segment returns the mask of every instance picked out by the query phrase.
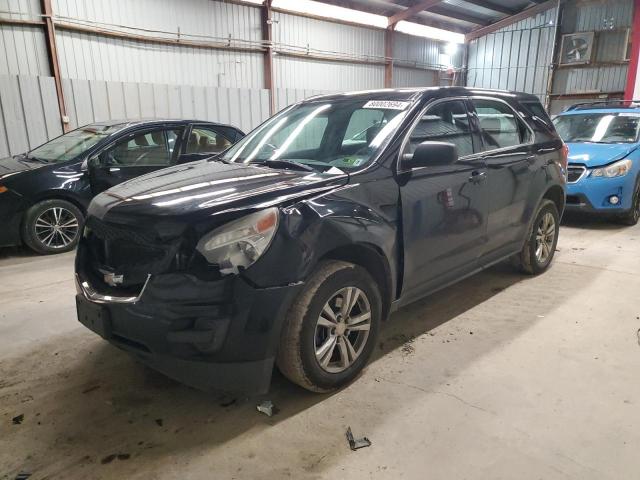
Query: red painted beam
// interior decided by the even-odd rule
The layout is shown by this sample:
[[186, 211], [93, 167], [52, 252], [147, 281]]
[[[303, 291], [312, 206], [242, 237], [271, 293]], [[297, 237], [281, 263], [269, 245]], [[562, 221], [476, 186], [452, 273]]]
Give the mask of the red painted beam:
[[634, 12], [633, 23], [631, 33], [631, 43], [632, 43], [630, 60], [628, 68], [627, 80], [624, 97], [625, 100], [632, 100], [634, 96], [635, 88], [638, 76], [638, 72], [640, 56], [640, 0], [634, 0]]

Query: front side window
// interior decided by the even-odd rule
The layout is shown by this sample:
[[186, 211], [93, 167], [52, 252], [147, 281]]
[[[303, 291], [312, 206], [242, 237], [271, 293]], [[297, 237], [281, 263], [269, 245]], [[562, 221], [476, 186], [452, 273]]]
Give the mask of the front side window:
[[498, 101], [481, 99], [472, 99], [478, 118], [485, 151], [516, 146], [525, 143], [528, 132], [516, 115], [514, 111], [508, 105]]
[[179, 140], [182, 134], [182, 129], [160, 129], [136, 134], [119, 141], [100, 155], [101, 162], [106, 165], [129, 167], [134, 166], [166, 166], [170, 165], [175, 151], [179, 144]]
[[67, 133], [48, 142], [28, 152], [27, 157], [50, 163], [58, 163], [67, 161], [75, 158], [93, 147], [99, 142], [103, 140], [121, 128], [119, 125], [112, 126], [98, 125], [88, 125]]
[[566, 142], [617, 143], [634, 143], [638, 141], [640, 126], [640, 114], [624, 112], [620, 113], [585, 113], [561, 115], [554, 120], [554, 124], [561, 138]]
[[220, 133], [210, 128], [198, 127], [194, 127], [191, 131], [187, 144], [186, 153], [191, 154], [199, 153], [204, 154], [217, 154], [227, 149], [231, 146], [232, 142]]
[[222, 160], [237, 163], [256, 163], [275, 166], [296, 163], [301, 168], [327, 171], [334, 167], [344, 170], [362, 168], [371, 162], [375, 156], [392, 136], [407, 114], [412, 104], [411, 100], [367, 100], [346, 97], [333, 102], [320, 100], [299, 104], [274, 116], [257, 129], [250, 133], [223, 155]]
[[454, 100], [436, 104], [425, 112], [412, 132], [404, 153], [413, 153], [420, 143], [430, 141], [446, 142], [456, 145], [460, 157], [474, 154], [471, 129], [466, 107], [464, 102], [460, 100]]

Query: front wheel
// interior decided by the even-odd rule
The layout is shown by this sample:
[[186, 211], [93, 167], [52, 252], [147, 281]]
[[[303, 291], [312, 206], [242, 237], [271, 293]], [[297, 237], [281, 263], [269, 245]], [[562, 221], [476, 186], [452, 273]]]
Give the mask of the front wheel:
[[80, 209], [73, 204], [64, 200], [52, 199], [39, 202], [31, 207], [27, 212], [23, 221], [22, 232], [23, 239], [27, 246], [36, 252], [42, 254], [48, 254], [66, 252], [71, 250], [77, 245], [82, 229], [84, 218]]
[[625, 225], [633, 226], [637, 224], [640, 219], [640, 179], [638, 179], [633, 195], [632, 200], [632, 205], [630, 210], [619, 218], [620, 222]]
[[352, 381], [364, 367], [374, 349], [381, 319], [382, 305], [379, 288], [367, 271], [357, 265], [340, 261], [331, 261], [321, 264], [311, 277], [289, 311], [282, 334], [277, 359], [278, 368], [290, 380], [308, 390], [316, 392], [327, 392], [338, 388]]
[[558, 239], [560, 222], [558, 210], [554, 202], [544, 199], [540, 205], [536, 214], [532, 227], [521, 251], [514, 259], [517, 267], [526, 274], [536, 275], [542, 273], [548, 268], [552, 261], [554, 256]]

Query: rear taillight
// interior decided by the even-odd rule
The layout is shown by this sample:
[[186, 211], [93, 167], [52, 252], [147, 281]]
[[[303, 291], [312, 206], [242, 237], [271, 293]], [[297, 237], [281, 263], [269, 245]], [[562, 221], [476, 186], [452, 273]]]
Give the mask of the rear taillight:
[[567, 145], [563, 142], [563, 145], [561, 149], [561, 165], [563, 169], [566, 173], [567, 170], [568, 162], [569, 149]]

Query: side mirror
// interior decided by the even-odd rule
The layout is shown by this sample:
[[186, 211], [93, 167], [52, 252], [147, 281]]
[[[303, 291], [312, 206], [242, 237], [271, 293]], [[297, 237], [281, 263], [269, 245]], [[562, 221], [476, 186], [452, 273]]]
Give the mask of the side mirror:
[[442, 166], [454, 164], [458, 159], [457, 147], [451, 143], [430, 141], [426, 141], [418, 145], [413, 154], [403, 154], [401, 164], [403, 170], [408, 170], [421, 167], [430, 166]]

